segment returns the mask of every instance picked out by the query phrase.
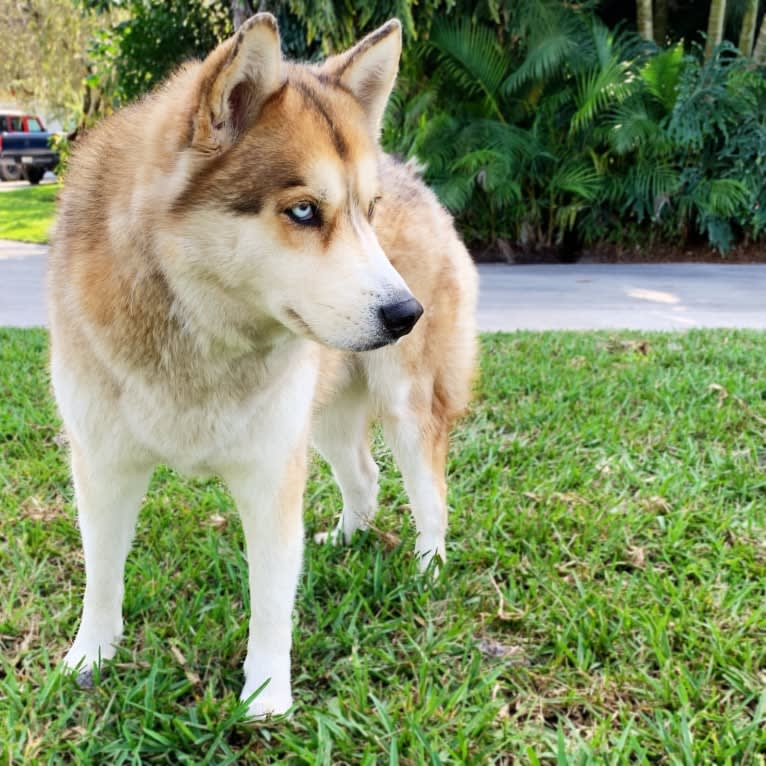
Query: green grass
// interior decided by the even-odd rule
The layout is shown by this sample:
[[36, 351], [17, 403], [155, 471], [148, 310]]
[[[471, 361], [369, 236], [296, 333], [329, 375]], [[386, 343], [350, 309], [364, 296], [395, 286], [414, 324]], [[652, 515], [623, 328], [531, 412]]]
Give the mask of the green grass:
[[47, 243], [55, 212], [55, 200], [60, 188], [59, 183], [50, 185], [33, 186], [16, 190], [0, 192], [0, 239], [6, 239], [37, 243]]
[[[45, 371], [47, 336], [41, 331], [0, 331], [0, 657], [0, 763], [311, 764], [763, 764], [766, 743], [766, 333], [719, 331], [672, 335], [529, 333], [484, 337], [482, 381], [473, 411], [455, 434], [451, 461], [449, 562], [433, 584], [417, 576], [405, 495], [384, 451], [379, 528], [340, 550], [308, 543], [294, 629], [294, 684], [297, 706], [292, 719], [247, 726], [237, 703], [245, 645], [246, 571], [240, 529], [230, 499], [219, 483], [181, 480], [168, 470], [157, 471], [128, 564], [124, 645], [93, 691], [83, 691], [55, 669], [76, 629], [84, 576], [67, 467]], [[307, 537], [332, 525], [340, 500], [327, 471], [317, 461], [307, 493]]]

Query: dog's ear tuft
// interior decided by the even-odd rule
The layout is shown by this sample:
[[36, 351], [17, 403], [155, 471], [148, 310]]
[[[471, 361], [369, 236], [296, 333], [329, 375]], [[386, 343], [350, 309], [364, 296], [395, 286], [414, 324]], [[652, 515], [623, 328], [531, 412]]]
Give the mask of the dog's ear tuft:
[[370, 127], [376, 137], [379, 134], [386, 105], [396, 79], [402, 45], [402, 37], [401, 24], [398, 19], [391, 19], [382, 26], [368, 35], [355, 46], [342, 54], [329, 58], [322, 66], [322, 71], [326, 74], [334, 77], [355, 96], [362, 105], [368, 117]]
[[200, 149], [208, 151], [224, 150], [233, 144], [256, 118], [266, 100], [278, 90], [282, 83], [280, 41], [276, 19], [269, 13], [258, 13], [245, 22], [235, 34], [213, 51], [203, 63], [200, 78], [199, 103], [194, 123], [192, 144]]

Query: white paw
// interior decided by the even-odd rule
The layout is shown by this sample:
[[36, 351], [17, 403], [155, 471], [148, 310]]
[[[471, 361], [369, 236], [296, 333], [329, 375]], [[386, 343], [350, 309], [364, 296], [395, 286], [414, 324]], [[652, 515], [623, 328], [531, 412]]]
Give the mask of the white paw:
[[119, 636], [115, 636], [112, 641], [102, 641], [81, 639], [79, 636], [62, 661], [66, 671], [76, 673], [76, 679], [79, 686], [84, 689], [91, 689], [94, 684], [94, 667], [101, 665], [102, 661], [109, 660], [114, 657]]
[[94, 665], [99, 665], [102, 661], [112, 659], [116, 653], [116, 645], [119, 640], [119, 636], [115, 636], [112, 640], [82, 639], [78, 636], [73, 645], [63, 659], [64, 666], [69, 670], [90, 671]]
[[339, 526], [330, 531], [321, 532], [314, 534], [314, 541], [319, 544], [342, 545], [351, 541], [345, 539], [342, 528]]
[[[416, 544], [416, 554], [418, 557], [418, 565], [421, 573], [425, 572], [431, 565], [431, 570], [434, 575], [438, 575], [439, 569], [439, 565], [446, 563], [446, 550], [443, 538], [437, 539], [429, 539], [418, 536]], [[430, 563], [436, 559], [433, 565]]]
[[[248, 718], [261, 720], [271, 716], [283, 715], [293, 706], [293, 700], [289, 690], [279, 693], [276, 689], [272, 692], [267, 685], [254, 699], [253, 697], [248, 706]], [[258, 689], [250, 689], [246, 686], [243, 690], [240, 696], [240, 700], [245, 701]]]

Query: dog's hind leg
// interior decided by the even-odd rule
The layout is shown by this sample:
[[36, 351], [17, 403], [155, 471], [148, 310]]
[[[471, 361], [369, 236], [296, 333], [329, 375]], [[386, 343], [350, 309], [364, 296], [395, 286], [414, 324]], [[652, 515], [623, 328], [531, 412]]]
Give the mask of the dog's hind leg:
[[132, 540], [143, 494], [146, 490], [152, 467], [118, 463], [104, 464], [92, 455], [87, 455], [77, 444], [71, 443], [72, 466], [80, 530], [84, 552], [86, 583], [81, 622], [74, 642], [63, 662], [69, 668], [82, 670], [82, 681], [87, 683], [92, 665], [113, 657], [122, 632], [122, 611], [124, 566]]
[[425, 570], [432, 559], [437, 556], [446, 562], [445, 540], [447, 527], [446, 483], [445, 475], [449, 433], [448, 425], [428, 413], [419, 416], [416, 410], [397, 414], [384, 414], [383, 419], [385, 438], [393, 453], [402, 475], [406, 491], [408, 495], [417, 530], [416, 549], [421, 570]]
[[370, 453], [369, 438], [370, 411], [366, 390], [360, 386], [350, 390], [323, 407], [317, 417], [312, 436], [315, 447], [331, 466], [342, 495], [343, 503], [342, 515], [337, 527], [331, 534], [331, 541], [336, 542], [343, 540], [348, 543], [356, 530], [367, 528], [377, 512], [378, 468]]

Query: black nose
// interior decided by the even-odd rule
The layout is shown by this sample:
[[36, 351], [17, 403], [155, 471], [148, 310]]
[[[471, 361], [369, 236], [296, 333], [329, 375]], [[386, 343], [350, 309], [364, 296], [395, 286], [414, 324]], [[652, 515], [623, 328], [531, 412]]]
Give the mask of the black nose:
[[411, 297], [405, 300], [389, 304], [381, 307], [379, 311], [382, 322], [386, 329], [395, 339], [403, 336], [411, 331], [423, 312], [423, 307], [415, 298]]

